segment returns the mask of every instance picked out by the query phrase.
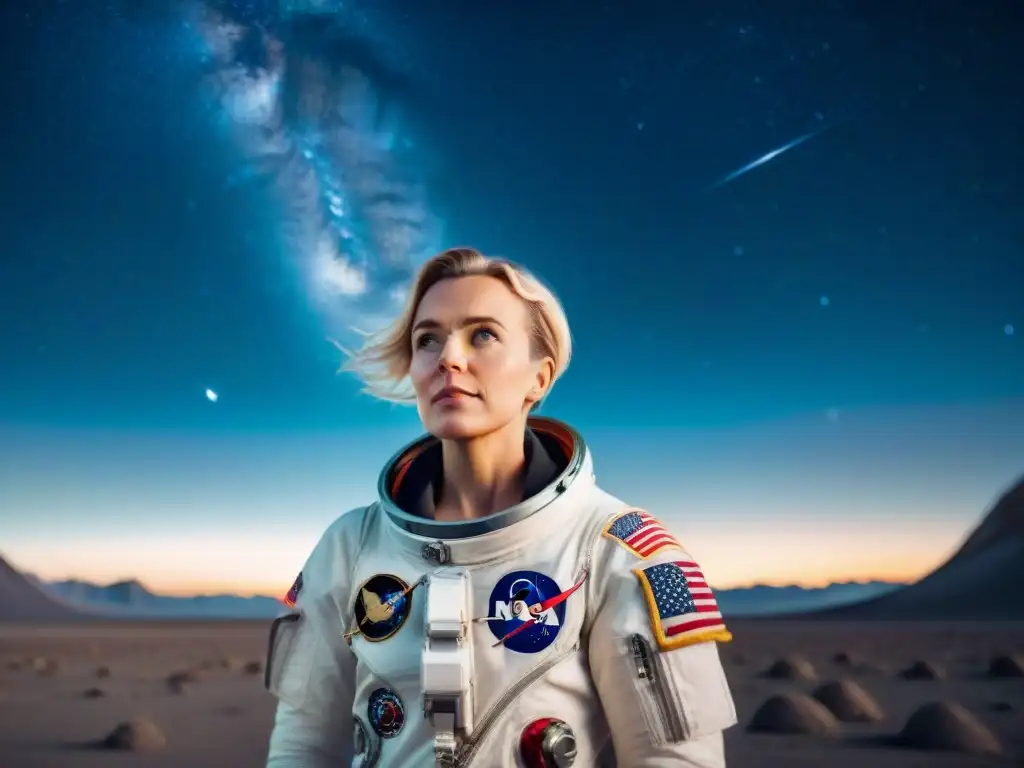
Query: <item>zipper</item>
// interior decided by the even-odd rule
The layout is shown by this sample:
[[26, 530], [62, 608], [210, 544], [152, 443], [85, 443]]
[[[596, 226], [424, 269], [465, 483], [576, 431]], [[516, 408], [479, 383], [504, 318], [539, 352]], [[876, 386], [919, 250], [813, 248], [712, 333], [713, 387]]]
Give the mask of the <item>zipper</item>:
[[667, 674], [663, 666], [661, 657], [653, 652], [649, 643], [642, 635], [635, 633], [629, 637], [629, 650], [636, 665], [637, 678], [646, 682], [645, 686], [640, 687], [641, 695], [646, 698], [645, 691], [649, 690], [653, 697], [670, 743], [676, 743], [686, 740], [686, 727], [683, 717], [673, 705], [665, 683]]
[[[490, 709], [470, 736], [460, 747], [454, 763], [461, 768], [468, 766], [474, 757], [480, 743], [505, 709], [517, 700], [527, 688], [559, 663], [581, 649], [581, 642], [578, 640], [568, 649], [547, 659], [510, 687], [506, 692]], [[574, 579], [574, 583], [579, 581], [585, 573], [589, 572], [596, 540], [588, 549], [583, 565], [578, 569]]]
[[589, 536], [590, 540], [582, 566], [578, 568], [574, 583], [578, 581], [582, 577], [584, 573], [590, 573], [592, 562], [595, 548], [596, 548], [598, 537], [594, 536]]
[[455, 759], [455, 765], [461, 768], [465, 768], [472, 762], [480, 744], [494, 725], [510, 706], [524, 693], [526, 689], [559, 663], [581, 649], [578, 640], [574, 645], [562, 652], [550, 657], [533, 669], [508, 689], [490, 709], [468, 739], [460, 746]]

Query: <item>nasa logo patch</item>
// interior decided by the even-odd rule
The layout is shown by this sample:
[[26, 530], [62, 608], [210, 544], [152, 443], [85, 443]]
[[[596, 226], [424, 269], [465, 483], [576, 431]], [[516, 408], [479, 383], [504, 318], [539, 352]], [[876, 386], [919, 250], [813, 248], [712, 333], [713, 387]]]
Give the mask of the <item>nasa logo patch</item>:
[[496, 583], [491, 592], [486, 619], [488, 627], [498, 642], [510, 650], [520, 653], [535, 653], [545, 650], [554, 642], [564, 622], [566, 609], [564, 600], [547, 609], [539, 610], [541, 604], [562, 594], [560, 587], [553, 579], [541, 573], [532, 571], [514, 571], [505, 575]]
[[354, 606], [355, 629], [349, 635], [360, 634], [372, 642], [380, 642], [393, 636], [404, 624], [409, 614], [411, 606], [411, 593], [416, 585], [411, 586], [396, 576], [388, 574], [377, 574], [366, 580], [358, 589]]
[[405, 713], [404, 706], [398, 696], [392, 690], [385, 688], [379, 688], [371, 694], [368, 704], [368, 718], [371, 726], [376, 733], [383, 738], [392, 738], [400, 732], [405, 723]]

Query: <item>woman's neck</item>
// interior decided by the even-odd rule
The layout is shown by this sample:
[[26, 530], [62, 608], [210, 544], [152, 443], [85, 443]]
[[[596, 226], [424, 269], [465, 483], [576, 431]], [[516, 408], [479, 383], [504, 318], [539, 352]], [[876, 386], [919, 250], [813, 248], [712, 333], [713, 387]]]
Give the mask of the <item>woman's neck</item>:
[[525, 464], [524, 440], [525, 426], [516, 421], [495, 432], [467, 441], [444, 440], [442, 446], [443, 473], [444, 481], [441, 496], [435, 509], [435, 519], [441, 521], [457, 521], [483, 517], [522, 502], [523, 495], [523, 480]]

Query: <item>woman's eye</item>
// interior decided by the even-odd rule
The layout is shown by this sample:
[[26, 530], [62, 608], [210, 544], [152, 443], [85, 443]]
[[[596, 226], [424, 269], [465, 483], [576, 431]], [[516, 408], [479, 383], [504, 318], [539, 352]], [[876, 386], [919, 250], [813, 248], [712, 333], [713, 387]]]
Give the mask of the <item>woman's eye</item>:
[[496, 335], [488, 329], [484, 328], [481, 328], [474, 331], [473, 338], [474, 342], [479, 343], [487, 343], [496, 339]]
[[418, 337], [415, 343], [415, 347], [418, 349], [424, 348], [437, 339], [431, 334], [423, 334]]

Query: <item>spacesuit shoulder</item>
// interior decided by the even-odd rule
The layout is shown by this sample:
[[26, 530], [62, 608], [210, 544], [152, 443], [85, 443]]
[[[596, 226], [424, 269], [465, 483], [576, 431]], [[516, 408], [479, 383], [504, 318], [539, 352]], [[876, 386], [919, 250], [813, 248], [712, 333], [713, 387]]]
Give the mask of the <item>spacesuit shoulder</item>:
[[[660, 650], [664, 651], [708, 641], [728, 642], [733, 638], [725, 625], [713, 593], [700, 566], [671, 528], [650, 512], [609, 496], [605, 506], [608, 511], [594, 543], [593, 574], [596, 588], [603, 598], [615, 593], [620, 600], [631, 594], [646, 607], [650, 622], [650, 631]], [[690, 622], [701, 631], [672, 632], [667, 625], [663, 595], [684, 588], [690, 600], [689, 608], [702, 614], [701, 620]]]
[[290, 602], [291, 606], [301, 609], [304, 595], [308, 599], [315, 595], [321, 597], [336, 590], [340, 586], [347, 586], [352, 565], [355, 561], [372, 517], [371, 506], [350, 509], [338, 516], [326, 529], [309, 555], [299, 575], [300, 587]]
[[720, 768], [725, 765], [721, 732], [736, 724], [736, 710], [718, 652], [718, 644], [732, 639], [702, 570], [673, 531], [649, 511], [623, 504], [607, 516], [596, 537], [590, 577], [593, 581], [587, 633], [592, 675], [606, 712], [619, 764], [632, 766], [689, 765], [701, 768]]
[[[269, 691], [296, 710], [308, 713], [326, 711], [332, 706], [337, 695], [351, 695], [351, 685], [344, 681], [351, 663], [350, 653], [340, 641], [350, 619], [348, 612], [352, 565], [360, 547], [365, 528], [370, 518], [370, 507], [361, 507], [343, 513], [326, 528], [311, 551], [283, 601], [288, 610], [274, 621], [271, 628], [264, 684]], [[313, 676], [319, 681], [315, 686], [310, 682]]]

